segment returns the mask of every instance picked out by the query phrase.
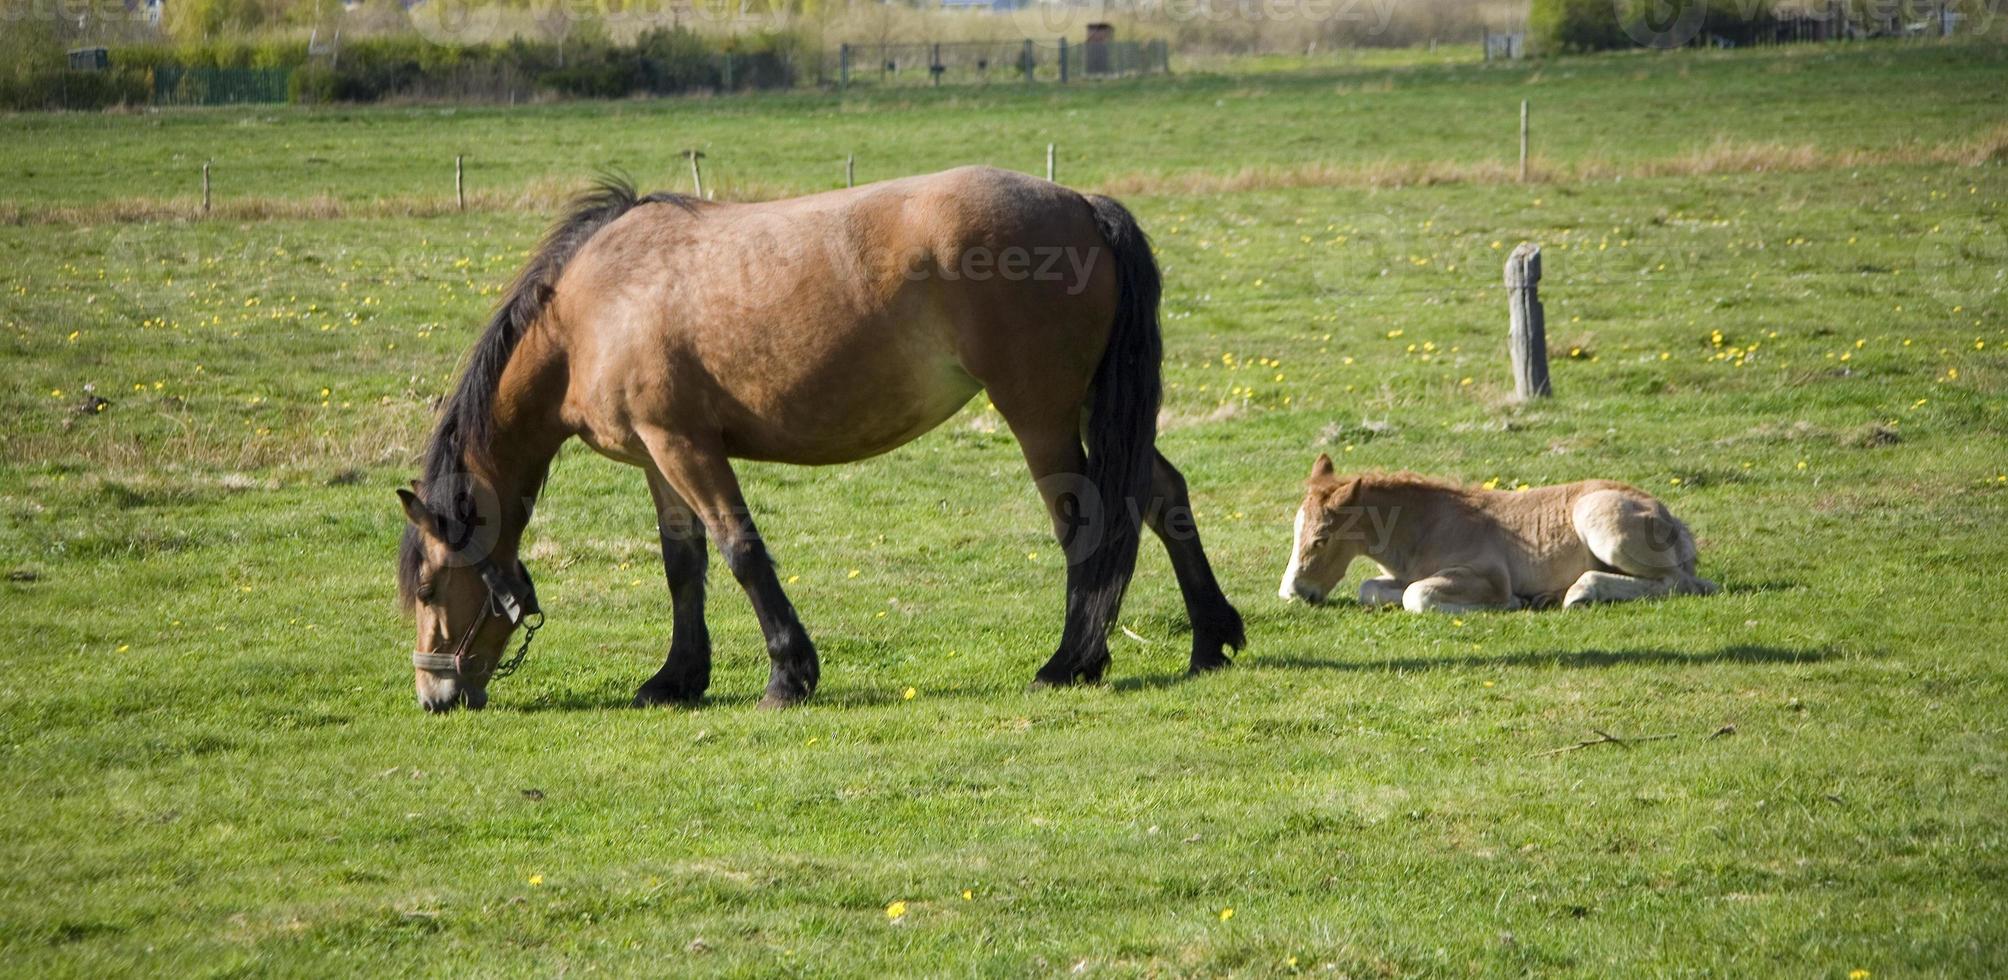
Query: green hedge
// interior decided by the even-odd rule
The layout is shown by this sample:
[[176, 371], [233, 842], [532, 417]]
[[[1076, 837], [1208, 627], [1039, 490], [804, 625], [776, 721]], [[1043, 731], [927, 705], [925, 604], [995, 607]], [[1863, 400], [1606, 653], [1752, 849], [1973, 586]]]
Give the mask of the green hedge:
[[562, 46], [516, 38], [506, 43], [453, 46], [433, 44], [415, 35], [344, 42], [337, 60], [309, 59], [305, 42], [223, 42], [194, 45], [145, 44], [114, 48], [111, 72], [32, 71], [10, 79], [0, 75], [0, 109], [99, 109], [116, 104], [145, 104], [153, 97], [153, 69], [287, 70], [283, 97], [298, 104], [364, 103], [396, 98], [449, 101], [511, 101], [544, 92], [575, 98], [604, 98], [793, 86], [810, 49], [805, 40], [789, 33], [766, 33], [715, 40], [681, 28], [648, 31], [630, 44], [616, 44], [601, 37], [573, 37]]
[[0, 78], [0, 108], [30, 111], [57, 110], [98, 110], [121, 105], [146, 105], [152, 98], [151, 72], [145, 69], [117, 68], [109, 71], [44, 71], [17, 78]]

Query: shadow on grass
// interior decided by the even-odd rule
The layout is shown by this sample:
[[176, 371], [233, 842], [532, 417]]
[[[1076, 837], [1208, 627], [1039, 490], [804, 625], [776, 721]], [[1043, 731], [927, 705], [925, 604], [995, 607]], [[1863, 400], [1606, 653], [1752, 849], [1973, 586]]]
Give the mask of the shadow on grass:
[[1302, 656], [1263, 657], [1248, 664], [1252, 669], [1301, 669], [1397, 672], [1432, 670], [1529, 667], [1596, 668], [1639, 665], [1667, 665], [1684, 666], [1723, 663], [1746, 664], [1791, 664], [1816, 663], [1840, 658], [1845, 655], [1830, 649], [1798, 649], [1737, 643], [1712, 650], [1675, 650], [1655, 649], [1621, 650], [1594, 649], [1577, 651], [1527, 652], [1437, 657], [1403, 657], [1380, 660], [1325, 660]]
[[[764, 691], [759, 688], [721, 691], [714, 687], [701, 700], [636, 708], [632, 706], [633, 689], [578, 689], [540, 693], [533, 700], [518, 704], [495, 703], [500, 710], [525, 714], [614, 710], [692, 712], [719, 710], [737, 711], [755, 709]], [[903, 687], [865, 686], [818, 690], [803, 708], [864, 708], [889, 706], [907, 701]], [[984, 688], [930, 686], [925, 693], [931, 699], [990, 696], [999, 692]]]

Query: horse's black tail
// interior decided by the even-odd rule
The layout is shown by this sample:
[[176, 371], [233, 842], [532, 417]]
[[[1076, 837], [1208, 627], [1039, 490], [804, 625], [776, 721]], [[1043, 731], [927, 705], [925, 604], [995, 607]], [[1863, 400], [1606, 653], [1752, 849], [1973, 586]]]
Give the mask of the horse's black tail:
[[1114, 263], [1119, 291], [1117, 310], [1107, 346], [1096, 371], [1085, 433], [1087, 479], [1101, 499], [1100, 544], [1082, 558], [1078, 581], [1083, 588], [1069, 599], [1086, 605], [1068, 618], [1068, 630], [1084, 629], [1088, 635], [1063, 637], [1062, 649], [1085, 653], [1100, 649], [1106, 632], [1114, 623], [1135, 564], [1139, 544], [1141, 517], [1150, 501], [1157, 417], [1161, 398], [1162, 343], [1158, 315], [1162, 280], [1148, 239], [1126, 207], [1109, 197], [1087, 196]]

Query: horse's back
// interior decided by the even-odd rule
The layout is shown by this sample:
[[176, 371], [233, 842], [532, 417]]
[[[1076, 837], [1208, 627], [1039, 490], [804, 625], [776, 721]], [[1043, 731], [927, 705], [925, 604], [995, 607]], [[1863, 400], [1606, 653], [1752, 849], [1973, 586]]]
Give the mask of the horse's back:
[[971, 167], [790, 199], [746, 204], [655, 204], [636, 208], [594, 237], [565, 272], [553, 303], [573, 357], [574, 386], [602, 428], [621, 428], [626, 419], [695, 420], [713, 429], [732, 455], [805, 463], [841, 462], [889, 450], [940, 424], [983, 387], [991, 387], [1001, 406], [1022, 388], [1086, 389], [1113, 318], [1114, 290], [1091, 211], [1079, 194], [1049, 182], [993, 168]]

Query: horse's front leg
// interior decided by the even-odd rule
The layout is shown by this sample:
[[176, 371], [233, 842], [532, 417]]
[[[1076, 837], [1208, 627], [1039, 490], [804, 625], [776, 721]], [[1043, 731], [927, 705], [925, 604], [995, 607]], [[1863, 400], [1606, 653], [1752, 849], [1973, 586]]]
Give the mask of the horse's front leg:
[[768, 553], [744, 501], [736, 476], [722, 450], [660, 433], [641, 434], [653, 460], [675, 493], [688, 503], [702, 521], [730, 571], [748, 595], [764, 635], [770, 659], [770, 679], [760, 706], [769, 708], [793, 705], [811, 696], [819, 679], [819, 662], [813, 644], [781, 586]]
[[656, 506], [665, 573], [673, 607], [672, 635], [666, 661], [660, 670], [639, 688], [634, 702], [637, 707], [700, 700], [708, 686], [711, 667], [711, 648], [705, 617], [705, 582], [708, 560], [704, 527], [693, 509], [658, 472], [649, 473], [649, 486]]

